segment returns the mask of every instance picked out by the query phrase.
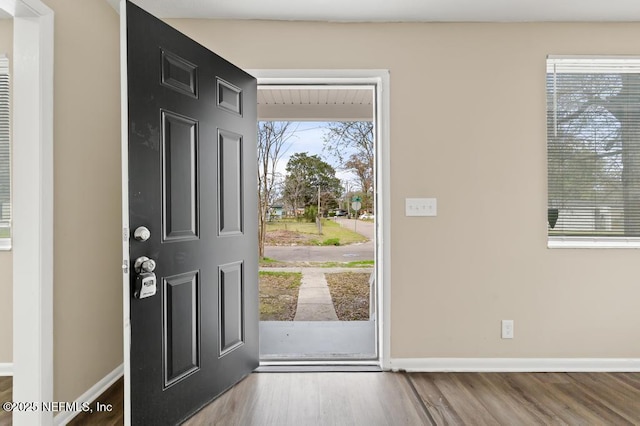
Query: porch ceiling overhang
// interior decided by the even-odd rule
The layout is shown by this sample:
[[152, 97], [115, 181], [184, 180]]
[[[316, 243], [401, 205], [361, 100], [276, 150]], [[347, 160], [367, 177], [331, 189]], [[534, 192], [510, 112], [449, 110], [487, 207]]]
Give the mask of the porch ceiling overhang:
[[372, 121], [374, 111], [374, 93], [373, 86], [270, 86], [259, 86], [258, 93], [258, 119], [264, 121]]

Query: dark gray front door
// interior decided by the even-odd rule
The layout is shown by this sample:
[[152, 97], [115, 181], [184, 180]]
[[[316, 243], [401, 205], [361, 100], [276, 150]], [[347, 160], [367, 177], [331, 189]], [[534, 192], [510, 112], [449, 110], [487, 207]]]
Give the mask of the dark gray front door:
[[[131, 346], [130, 355], [131, 424], [174, 424], [186, 418], [247, 375], [258, 365], [258, 300], [256, 206], [256, 79], [136, 6], [128, 2], [126, 10], [127, 30], [129, 225], [131, 232], [129, 251], [131, 266], [142, 255], [155, 261], [156, 294], [142, 299], [136, 297], [137, 281], [144, 276], [131, 270], [130, 311]], [[147, 240], [134, 238], [134, 231], [144, 225], [151, 233]]]

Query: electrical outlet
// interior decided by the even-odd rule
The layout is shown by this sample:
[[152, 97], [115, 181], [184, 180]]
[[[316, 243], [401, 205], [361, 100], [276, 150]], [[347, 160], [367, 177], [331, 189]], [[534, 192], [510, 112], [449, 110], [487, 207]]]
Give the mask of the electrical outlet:
[[501, 334], [503, 339], [513, 339], [514, 337], [514, 321], [512, 320], [502, 320], [502, 332]]

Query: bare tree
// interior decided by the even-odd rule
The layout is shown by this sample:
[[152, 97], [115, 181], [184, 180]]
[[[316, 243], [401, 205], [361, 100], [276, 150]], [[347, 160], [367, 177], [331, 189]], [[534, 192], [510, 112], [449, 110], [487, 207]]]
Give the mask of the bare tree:
[[258, 228], [259, 254], [260, 258], [264, 257], [264, 248], [266, 236], [266, 225], [269, 215], [269, 211], [277, 193], [277, 189], [280, 185], [283, 178], [277, 171], [278, 162], [291, 146], [291, 139], [294, 135], [297, 128], [291, 128], [291, 122], [282, 122], [267, 121], [259, 123], [258, 130]]
[[366, 194], [371, 192], [373, 188], [373, 165], [372, 163], [373, 159], [369, 158], [362, 152], [356, 152], [358, 153], [351, 154], [348, 160], [344, 164], [345, 168], [352, 171], [357, 177], [360, 188], [361, 191]]
[[324, 140], [324, 149], [338, 159], [340, 166], [346, 170], [350, 170], [356, 175], [363, 198], [363, 206], [365, 210], [373, 210], [373, 201], [371, 196], [373, 192], [374, 170], [374, 127], [372, 122], [358, 121], [356, 122], [338, 122], [328, 123], [327, 129]]

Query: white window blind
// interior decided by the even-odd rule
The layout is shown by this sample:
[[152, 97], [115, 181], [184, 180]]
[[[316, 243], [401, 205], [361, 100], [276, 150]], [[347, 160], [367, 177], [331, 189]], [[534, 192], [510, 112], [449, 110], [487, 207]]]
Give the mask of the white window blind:
[[5, 248], [10, 246], [7, 241], [11, 235], [11, 163], [10, 138], [11, 134], [10, 125], [10, 84], [9, 61], [5, 55], [0, 55], [0, 248]]
[[640, 58], [561, 58], [549, 57], [547, 61], [547, 134], [548, 166], [548, 233], [550, 240], [570, 237], [587, 238], [592, 241], [601, 239], [637, 242], [640, 232]]

